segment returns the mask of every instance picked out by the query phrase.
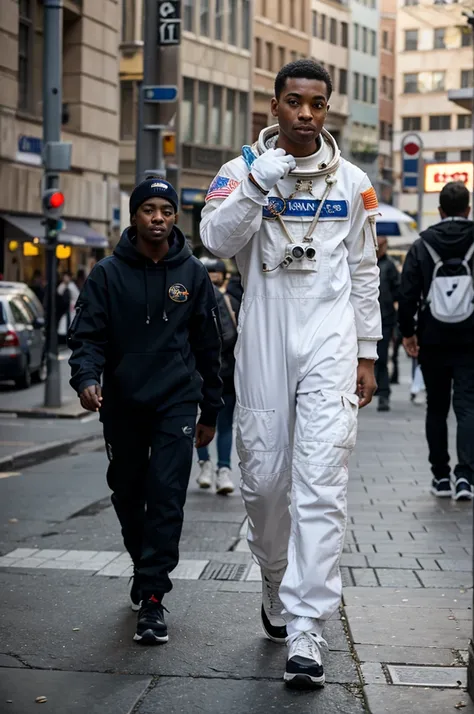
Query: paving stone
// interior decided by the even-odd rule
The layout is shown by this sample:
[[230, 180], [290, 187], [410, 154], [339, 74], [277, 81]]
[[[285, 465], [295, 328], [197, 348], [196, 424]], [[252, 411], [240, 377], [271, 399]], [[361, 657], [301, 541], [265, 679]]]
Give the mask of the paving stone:
[[0, 654], [0, 668], [5, 668], [9, 667], [14, 668], [22, 668], [26, 666], [17, 659], [11, 655], [5, 654]]
[[438, 564], [436, 559], [433, 557], [427, 558], [429, 557], [418, 557], [417, 560], [421, 568], [425, 570], [429, 570], [440, 571], [441, 569]]
[[415, 543], [415, 541], [400, 543], [396, 543], [392, 541], [389, 543], [378, 543], [375, 550], [379, 553], [400, 553], [400, 554], [417, 556], [418, 555], [442, 555], [443, 553], [440, 546], [436, 543], [426, 544]]
[[404, 570], [377, 568], [375, 572], [382, 587], [410, 587], [414, 588], [418, 587], [422, 587], [414, 572], [410, 570]]
[[465, 704], [459, 711], [463, 714], [474, 714], [474, 706], [467, 693], [454, 690], [438, 690], [415, 687], [395, 687], [391, 685], [370, 685], [365, 688], [365, 694], [371, 714], [413, 714], [417, 712], [424, 714], [444, 714], [450, 712], [456, 713], [455, 706], [461, 702]]
[[387, 680], [381, 665], [379, 662], [368, 662], [362, 664], [361, 668], [363, 679], [365, 685], [374, 684], [386, 684]]
[[375, 571], [369, 568], [352, 568], [351, 570], [355, 585], [361, 587], [380, 587], [380, 584], [376, 578]]
[[439, 610], [464, 608], [467, 612], [472, 605], [472, 592], [458, 589], [449, 589], [399, 588], [384, 587], [383, 593], [358, 587], [344, 588], [344, 601], [346, 605], [353, 605], [380, 606], [382, 596], [384, 606], [408, 607], [412, 608], [419, 607], [425, 610]]
[[464, 572], [454, 572], [450, 571], [445, 572], [423, 571], [418, 571], [419, 578], [422, 582], [424, 587], [429, 588], [451, 588], [455, 587], [464, 588], [472, 588], [472, 574]]
[[473, 563], [472, 559], [463, 559], [441, 558], [436, 558], [437, 562], [440, 568], [444, 571], [449, 571], [468, 572], [472, 573], [473, 567]]
[[369, 567], [376, 568], [403, 569], [419, 569], [420, 567], [418, 561], [413, 557], [406, 557], [397, 555], [376, 554], [372, 555], [368, 555], [367, 559]]
[[388, 665], [388, 673], [394, 685], [411, 686], [452, 688], [459, 689], [467, 686], [467, 673], [465, 667], [436, 667], [426, 666]]
[[410, 664], [415, 665], [452, 666], [455, 661], [455, 656], [452, 649], [445, 648], [425, 647], [403, 647], [395, 645], [357, 645], [357, 653], [360, 661], [365, 663]]
[[354, 567], [358, 567], [362, 568], [367, 567], [367, 560], [365, 555], [359, 554], [347, 554], [343, 553], [341, 557], [340, 564], [342, 566]]

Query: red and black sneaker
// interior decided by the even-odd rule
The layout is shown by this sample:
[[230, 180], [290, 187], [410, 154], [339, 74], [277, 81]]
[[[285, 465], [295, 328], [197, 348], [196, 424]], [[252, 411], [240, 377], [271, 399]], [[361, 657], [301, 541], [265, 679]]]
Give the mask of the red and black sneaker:
[[153, 595], [143, 598], [138, 616], [136, 632], [133, 639], [141, 644], [150, 645], [162, 644], [168, 642], [168, 635], [167, 628], [164, 617], [164, 612], [165, 608], [162, 604], [162, 595]]

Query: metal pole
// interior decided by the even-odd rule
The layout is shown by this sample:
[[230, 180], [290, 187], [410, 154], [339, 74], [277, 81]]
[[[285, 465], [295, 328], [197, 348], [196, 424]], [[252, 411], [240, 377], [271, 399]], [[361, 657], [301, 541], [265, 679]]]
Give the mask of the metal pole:
[[425, 172], [425, 164], [423, 155], [423, 151], [421, 148], [420, 152], [420, 156], [418, 162], [418, 184], [417, 203], [418, 225], [418, 232], [421, 232], [423, 229], [423, 216], [424, 194]]
[[[49, 142], [59, 142], [61, 138], [62, 104], [62, 25], [63, 21], [62, 0], [44, 0], [43, 71], [43, 147]], [[56, 320], [56, 298], [57, 260], [56, 255], [57, 235], [56, 228], [58, 222], [46, 219], [47, 293], [46, 337], [47, 345], [47, 379], [45, 389], [45, 407], [61, 407], [61, 387], [58, 354], [58, 338]], [[49, 166], [45, 162], [44, 189], [53, 189], [59, 187], [59, 174], [49, 170]]]

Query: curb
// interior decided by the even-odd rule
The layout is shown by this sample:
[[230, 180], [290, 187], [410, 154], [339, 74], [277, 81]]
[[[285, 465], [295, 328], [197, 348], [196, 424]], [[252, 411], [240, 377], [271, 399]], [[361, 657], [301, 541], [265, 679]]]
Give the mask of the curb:
[[73, 447], [91, 440], [91, 434], [67, 440], [52, 442], [32, 447], [7, 457], [0, 459], [0, 470], [20, 470], [32, 465], [37, 464], [68, 454]]
[[0, 414], [5, 415], [12, 415], [23, 418], [42, 419], [53, 419], [76, 420], [81, 419], [91, 414], [92, 413], [82, 409], [78, 410], [73, 413], [62, 413], [58, 411], [49, 411], [43, 408], [16, 409], [14, 408], [0, 408]]

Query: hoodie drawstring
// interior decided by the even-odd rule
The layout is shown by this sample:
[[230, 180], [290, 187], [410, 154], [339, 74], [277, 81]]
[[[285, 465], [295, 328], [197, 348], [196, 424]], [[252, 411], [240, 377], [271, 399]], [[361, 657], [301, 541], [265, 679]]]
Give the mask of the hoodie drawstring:
[[149, 266], [145, 265], [145, 271], [144, 275], [145, 281], [145, 289], [146, 311], [146, 325], [149, 325], [151, 321], [150, 312], [149, 300], [148, 289], [148, 267]]
[[165, 263], [164, 276], [164, 284], [163, 305], [163, 313], [162, 317], [163, 321], [167, 322], [168, 318], [166, 310], [167, 286], [167, 273], [168, 271], [167, 266]]

